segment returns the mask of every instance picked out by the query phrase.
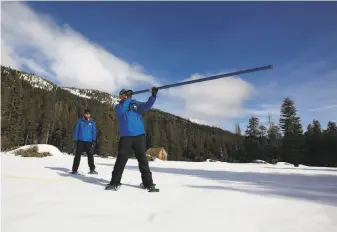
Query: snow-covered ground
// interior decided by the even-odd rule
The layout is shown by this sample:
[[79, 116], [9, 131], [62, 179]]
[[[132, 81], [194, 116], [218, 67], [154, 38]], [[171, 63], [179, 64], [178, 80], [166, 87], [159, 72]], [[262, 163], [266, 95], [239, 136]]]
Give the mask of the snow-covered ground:
[[157, 193], [149, 193], [137, 187], [141, 181], [136, 160], [129, 160], [122, 179], [123, 185], [118, 192], [104, 190], [104, 186], [108, 183], [115, 159], [94, 158], [99, 175], [89, 175], [86, 156], [82, 158], [80, 170], [85, 176], [73, 176], [68, 174], [72, 165], [73, 157], [62, 153], [52, 146], [43, 145], [41, 151], [50, 150], [53, 156], [42, 158], [25, 158], [16, 156], [10, 153], [2, 153], [2, 232], [19, 232], [26, 231], [43, 232], [78, 231], [82, 232], [105, 231], [142, 231], [146, 232], [153, 231], [170, 232], [174, 231], [247, 232], [282, 232], [286, 231], [307, 232], [318, 232], [337, 231], [337, 169], [332, 168], [300, 167], [296, 168], [288, 165], [254, 164], [235, 164], [216, 162], [191, 163], [185, 162], [161, 161], [157, 160], [150, 163], [154, 179], [161, 191]]

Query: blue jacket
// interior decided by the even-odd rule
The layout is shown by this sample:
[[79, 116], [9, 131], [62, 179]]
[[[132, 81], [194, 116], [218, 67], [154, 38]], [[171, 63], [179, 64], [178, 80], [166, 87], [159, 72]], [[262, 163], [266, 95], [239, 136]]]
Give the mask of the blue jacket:
[[79, 119], [74, 129], [74, 140], [77, 141], [77, 140], [87, 142], [91, 142], [95, 140], [96, 140], [96, 127], [95, 122], [91, 119], [88, 121], [83, 118], [82, 118], [80, 119]]
[[146, 111], [150, 110], [155, 102], [156, 98], [152, 96], [150, 96], [147, 102], [140, 102], [136, 100], [132, 99], [126, 99], [121, 103], [117, 104], [114, 109], [118, 119], [119, 125], [119, 130], [120, 136], [137, 136], [145, 133], [144, 125], [142, 119], [142, 113], [146, 112]]

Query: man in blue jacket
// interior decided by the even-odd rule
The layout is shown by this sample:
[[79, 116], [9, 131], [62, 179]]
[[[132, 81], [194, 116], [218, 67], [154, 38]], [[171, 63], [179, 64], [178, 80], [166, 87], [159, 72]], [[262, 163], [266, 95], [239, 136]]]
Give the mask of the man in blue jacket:
[[72, 169], [72, 173], [74, 174], [78, 174], [77, 170], [78, 170], [80, 164], [81, 156], [84, 151], [87, 153], [88, 164], [90, 169], [90, 174], [96, 174], [93, 153], [93, 149], [96, 139], [96, 127], [95, 123], [90, 117], [91, 115], [90, 110], [86, 109], [82, 118], [79, 119], [74, 129], [74, 140], [77, 144], [76, 148], [76, 152], [73, 163]]
[[120, 140], [118, 146], [118, 153], [112, 174], [110, 183], [106, 186], [106, 190], [116, 190], [120, 187], [121, 183], [120, 183], [124, 169], [130, 155], [134, 152], [139, 164], [139, 169], [141, 173], [142, 183], [145, 189], [149, 191], [158, 191], [153, 183], [152, 174], [150, 170], [148, 160], [146, 156], [146, 144], [145, 131], [142, 119], [142, 113], [143, 113], [151, 109], [155, 102], [158, 90], [158, 88], [154, 87], [150, 91], [152, 93], [147, 102], [142, 102], [132, 99], [132, 90], [126, 90], [124, 89], [120, 91], [120, 102], [114, 108], [119, 124]]

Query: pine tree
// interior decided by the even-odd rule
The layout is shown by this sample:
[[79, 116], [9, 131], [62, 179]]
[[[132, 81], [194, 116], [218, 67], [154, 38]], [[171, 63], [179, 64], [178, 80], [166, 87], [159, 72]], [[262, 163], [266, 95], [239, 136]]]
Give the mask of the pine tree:
[[267, 136], [267, 129], [264, 125], [260, 125], [259, 128], [259, 137], [262, 138], [263, 138]]
[[303, 134], [303, 130], [302, 126], [300, 122], [300, 117], [297, 116], [297, 111], [294, 103], [295, 102], [288, 97], [286, 98], [285, 98], [281, 107], [281, 112], [280, 123], [280, 127], [283, 133], [284, 133], [284, 137], [288, 137], [299, 136]]
[[247, 128], [245, 132], [246, 136], [245, 140], [245, 144], [246, 156], [245, 161], [250, 162], [253, 160], [260, 158], [263, 159], [263, 154], [261, 158], [261, 153], [262, 149], [261, 142], [259, 138], [259, 133], [260, 135], [259, 128], [259, 119], [255, 117], [251, 117], [248, 124]]
[[15, 84], [13, 93], [12, 94], [12, 100], [10, 108], [9, 119], [9, 129], [10, 127], [9, 134], [10, 138], [13, 143], [19, 146], [20, 146], [24, 145], [25, 139], [25, 127], [24, 129], [25, 123], [24, 104], [23, 100], [24, 84], [22, 80], [17, 80]]
[[277, 125], [272, 124], [269, 130], [268, 131], [268, 138], [271, 140], [280, 140], [282, 139], [282, 135], [280, 129], [281, 128]]
[[249, 122], [247, 128], [245, 132], [246, 136], [253, 137], [258, 137], [259, 133], [259, 119], [255, 117], [251, 117], [249, 120]]
[[264, 125], [260, 125], [258, 129], [258, 136], [259, 136], [258, 140], [260, 144], [260, 159], [264, 160], [265, 161], [269, 159], [268, 154], [267, 147], [268, 143], [267, 138], [267, 129]]
[[241, 131], [240, 126], [239, 124], [235, 124], [235, 131], [236, 135], [241, 135]]
[[283, 160], [294, 163], [297, 167], [302, 155], [303, 142], [302, 140], [303, 130], [302, 126], [300, 122], [300, 118], [297, 114], [297, 111], [293, 100], [288, 97], [286, 97], [283, 102], [281, 108], [281, 116], [279, 121], [280, 127], [284, 135], [283, 140], [282, 146]]
[[327, 128], [323, 133], [323, 139], [324, 139], [322, 152], [324, 156], [323, 159], [324, 166], [332, 166], [336, 167], [337, 165], [337, 126], [335, 122], [329, 121], [327, 127]]
[[268, 132], [268, 147], [269, 161], [272, 163], [276, 163], [278, 159], [282, 158], [278, 155], [280, 155], [280, 149], [282, 136], [280, 130], [280, 128], [272, 123], [271, 122]]
[[308, 125], [307, 130], [305, 133], [306, 149], [307, 163], [310, 165], [316, 165], [314, 166], [322, 165], [323, 162], [322, 157], [322, 138], [323, 140], [321, 126], [318, 120], [313, 120], [313, 123]]

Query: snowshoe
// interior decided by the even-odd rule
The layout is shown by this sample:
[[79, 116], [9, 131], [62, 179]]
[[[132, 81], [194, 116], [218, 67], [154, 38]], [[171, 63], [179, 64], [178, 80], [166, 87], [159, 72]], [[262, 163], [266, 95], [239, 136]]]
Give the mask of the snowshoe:
[[75, 171], [71, 171], [70, 174], [77, 175], [81, 175], [79, 172]]
[[121, 186], [121, 184], [108, 184], [107, 186], [106, 184], [105, 190], [110, 190], [117, 191]]
[[159, 189], [154, 187], [157, 185], [155, 184], [151, 185], [153, 186], [145, 187], [143, 183], [141, 183], [140, 186], [142, 188], [148, 190], [148, 192], [159, 192]]
[[94, 170], [92, 170], [88, 173], [91, 174], [98, 174], [98, 172]]
[[147, 188], [148, 192], [159, 192], [160, 190], [154, 186], [151, 186]]

